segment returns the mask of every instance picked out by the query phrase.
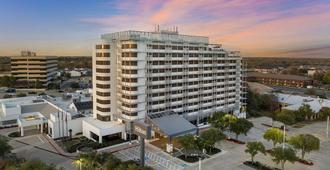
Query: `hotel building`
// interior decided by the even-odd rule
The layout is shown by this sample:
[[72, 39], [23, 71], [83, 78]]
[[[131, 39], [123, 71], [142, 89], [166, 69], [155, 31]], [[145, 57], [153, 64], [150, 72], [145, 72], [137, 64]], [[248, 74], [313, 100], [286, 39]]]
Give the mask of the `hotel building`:
[[128, 121], [145, 118], [146, 115], [158, 114], [164, 112], [174, 112], [181, 116], [195, 125], [199, 126], [207, 123], [207, 119], [212, 113], [220, 111], [228, 112], [241, 117], [245, 117], [245, 97], [244, 74], [242, 59], [239, 52], [226, 50], [219, 44], [210, 44], [208, 37], [199, 36], [183, 35], [179, 34], [177, 30], [171, 31], [164, 31], [158, 30], [154, 32], [126, 31], [107, 34], [102, 35], [100, 43], [96, 44], [93, 53], [93, 118], [103, 121], [119, 121], [124, 123]]
[[27, 51], [22, 51], [20, 56], [15, 56], [11, 57], [11, 72], [13, 76], [17, 78], [17, 87], [22, 88], [43, 88], [47, 86], [53, 78], [55, 76], [57, 69], [57, 57], [51, 56], [37, 56], [35, 52]]

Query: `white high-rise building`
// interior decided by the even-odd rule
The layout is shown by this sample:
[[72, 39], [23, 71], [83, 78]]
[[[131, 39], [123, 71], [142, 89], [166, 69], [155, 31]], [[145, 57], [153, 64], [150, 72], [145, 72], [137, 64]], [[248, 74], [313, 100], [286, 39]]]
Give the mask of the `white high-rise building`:
[[104, 121], [116, 121], [118, 120], [123, 122], [143, 118], [148, 114], [154, 114], [169, 111], [173, 111], [181, 115], [195, 125], [200, 125], [207, 122], [207, 118], [213, 113], [219, 111], [229, 112], [241, 116], [245, 116], [245, 109], [244, 84], [242, 64], [241, 58], [239, 52], [235, 52], [224, 50], [220, 44], [210, 44], [208, 37], [199, 36], [181, 35], [176, 29], [173, 31], [162, 31], [158, 30], [154, 32], [126, 31], [101, 35], [101, 41], [95, 47], [93, 54], [93, 114], [94, 118]]

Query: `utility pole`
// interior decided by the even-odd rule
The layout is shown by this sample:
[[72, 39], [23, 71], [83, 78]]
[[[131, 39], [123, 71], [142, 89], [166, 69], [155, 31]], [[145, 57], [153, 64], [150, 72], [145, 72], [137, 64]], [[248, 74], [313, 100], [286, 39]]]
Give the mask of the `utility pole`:
[[143, 168], [144, 167], [145, 161], [145, 140], [141, 135], [140, 138], [140, 164]]
[[329, 136], [329, 116], [327, 116], [327, 125], [326, 130], [327, 140]]
[[201, 158], [199, 156], [199, 170], [202, 170], [201, 165]]

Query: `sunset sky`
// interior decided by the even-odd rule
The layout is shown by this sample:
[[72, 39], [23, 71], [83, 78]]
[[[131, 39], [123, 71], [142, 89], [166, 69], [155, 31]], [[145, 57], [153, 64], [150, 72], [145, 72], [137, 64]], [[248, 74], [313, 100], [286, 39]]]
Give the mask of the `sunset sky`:
[[21, 50], [30, 49], [42, 54], [51, 55], [91, 55], [92, 46], [99, 38], [101, 34], [118, 31], [131, 30], [152, 31], [157, 23], [164, 28], [171, 26], [179, 26], [179, 33], [186, 34], [209, 36], [212, 43], [222, 43], [226, 49], [240, 50], [244, 56], [267, 57], [330, 57], [330, 0], [126, 0], [4, 0], [0, 0], [0, 55], [17, 55]]

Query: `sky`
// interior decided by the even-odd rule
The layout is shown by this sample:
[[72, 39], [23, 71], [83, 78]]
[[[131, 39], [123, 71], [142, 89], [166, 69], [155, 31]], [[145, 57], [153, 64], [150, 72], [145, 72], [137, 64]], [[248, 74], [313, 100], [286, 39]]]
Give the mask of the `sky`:
[[330, 58], [330, 0], [125, 0], [0, 0], [0, 56], [13, 55], [18, 55], [21, 50], [32, 50], [44, 55], [69, 55], [73, 56], [80, 55], [91, 56], [93, 44], [97, 42], [101, 34], [129, 30], [153, 31], [156, 24], [165, 29], [172, 26], [178, 26], [179, 33], [186, 34], [208, 36], [211, 43], [223, 44], [226, 49], [241, 51], [243, 57], [317, 57]]

